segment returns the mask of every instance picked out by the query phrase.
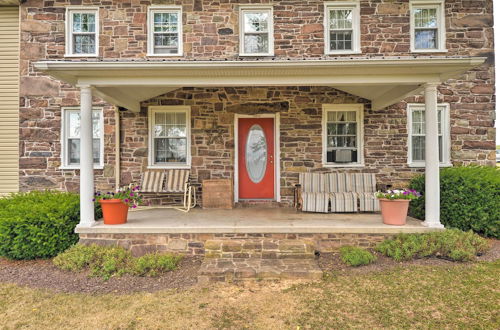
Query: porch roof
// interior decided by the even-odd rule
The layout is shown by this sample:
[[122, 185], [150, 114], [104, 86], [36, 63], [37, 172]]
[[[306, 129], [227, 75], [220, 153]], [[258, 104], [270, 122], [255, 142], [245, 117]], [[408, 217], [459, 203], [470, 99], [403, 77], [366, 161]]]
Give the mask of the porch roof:
[[182, 87], [276, 86], [329, 86], [371, 100], [373, 110], [380, 110], [409, 96], [419, 93], [425, 84], [436, 84], [457, 77], [475, 67], [482, 65], [486, 61], [486, 57], [384, 57], [370, 58], [354, 57], [344, 58], [330, 59], [279, 60], [275, 59], [260, 60], [216, 61], [152, 60], [133, 60], [45, 61], [35, 62], [35, 68], [72, 85], [91, 85], [98, 96], [111, 103], [135, 111], [140, 111], [140, 102]]

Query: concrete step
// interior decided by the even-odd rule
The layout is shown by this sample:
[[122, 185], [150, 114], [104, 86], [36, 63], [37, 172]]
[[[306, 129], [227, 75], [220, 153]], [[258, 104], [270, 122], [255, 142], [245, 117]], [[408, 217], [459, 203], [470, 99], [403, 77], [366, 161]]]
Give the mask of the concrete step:
[[250, 258], [205, 258], [200, 268], [198, 278], [198, 283], [203, 284], [214, 282], [232, 282], [258, 280], [304, 279], [314, 280], [321, 278], [323, 274], [316, 260], [312, 259], [272, 259]]
[[204, 245], [205, 251], [205, 258], [243, 259], [248, 258], [271, 259], [314, 259], [314, 244], [312, 241], [292, 239], [280, 239], [256, 238], [254, 239], [233, 239], [207, 240]]

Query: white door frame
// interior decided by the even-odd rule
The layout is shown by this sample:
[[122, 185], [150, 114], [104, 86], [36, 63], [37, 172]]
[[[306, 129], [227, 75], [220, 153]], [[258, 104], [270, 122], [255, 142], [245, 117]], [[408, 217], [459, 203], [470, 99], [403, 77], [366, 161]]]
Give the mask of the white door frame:
[[239, 131], [238, 122], [240, 118], [274, 118], [274, 166], [275, 170], [274, 181], [274, 201], [281, 202], [280, 187], [280, 169], [281, 165], [280, 158], [280, 113], [275, 113], [273, 114], [263, 114], [251, 115], [235, 114], [234, 121], [234, 165], [234, 201], [237, 202], [239, 201], [239, 164], [238, 159], [239, 155], [238, 150], [239, 149], [238, 136]]

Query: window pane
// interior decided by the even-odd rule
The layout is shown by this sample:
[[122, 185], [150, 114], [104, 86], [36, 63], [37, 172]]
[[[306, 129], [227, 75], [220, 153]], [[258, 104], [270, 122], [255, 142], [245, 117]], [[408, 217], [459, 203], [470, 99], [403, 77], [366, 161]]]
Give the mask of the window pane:
[[92, 116], [92, 118], [93, 138], [98, 139], [101, 137], [101, 112], [99, 111], [93, 111]]
[[[68, 139], [68, 165], [80, 165], [80, 139]], [[93, 139], [93, 164], [100, 164], [100, 150], [101, 148], [100, 139]]]
[[178, 13], [155, 13], [154, 16], [154, 32], [173, 32], [177, 33], [178, 31]]
[[73, 53], [76, 54], [94, 54], [95, 52], [95, 36], [94, 34], [90, 35], [80, 35], [77, 34], [73, 35]]
[[425, 136], [413, 136], [412, 139], [412, 153], [413, 161], [421, 161], [425, 160]]
[[71, 165], [79, 165], [80, 163], [80, 140], [78, 139], [69, 139], [68, 142], [68, 164]]
[[71, 138], [79, 138], [80, 134], [80, 113], [75, 111], [69, 111], [66, 113], [67, 119], [67, 136]]
[[418, 49], [437, 49], [437, 30], [435, 29], [423, 30], [418, 29], [420, 30], [415, 30], [415, 48]]
[[437, 9], [435, 8], [419, 8], [414, 10], [415, 23], [415, 27], [418, 28], [437, 28], [438, 24], [437, 23]]
[[336, 31], [330, 33], [330, 49], [333, 50], [352, 50], [352, 31]]
[[171, 163], [173, 162], [178, 163], [185, 163], [186, 161], [187, 150], [185, 138], [159, 138], [154, 140], [154, 145], [155, 163]]
[[73, 32], [95, 32], [95, 14], [91, 13], [74, 13], [73, 16]]
[[100, 162], [100, 149], [101, 147], [100, 140], [98, 137], [97, 139], [93, 139], [93, 160], [94, 164], [99, 164]]
[[259, 32], [268, 32], [268, 22], [269, 14], [266, 12], [262, 12], [258, 13], [245, 13], [244, 16], [244, 32], [246, 33]]
[[331, 10], [330, 13], [330, 29], [352, 29], [353, 13], [353, 11], [349, 9], [344, 9], [346, 10]]
[[268, 35], [266, 34], [259, 34], [255, 35], [245, 35], [244, 38], [244, 49], [245, 53], [249, 54], [256, 53], [267, 53], [269, 52], [268, 43]]

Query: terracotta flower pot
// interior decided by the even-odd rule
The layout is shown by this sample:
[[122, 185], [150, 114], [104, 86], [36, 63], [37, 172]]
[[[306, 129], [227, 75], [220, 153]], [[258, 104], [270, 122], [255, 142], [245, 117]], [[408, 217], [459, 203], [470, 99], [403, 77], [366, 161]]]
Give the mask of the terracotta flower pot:
[[104, 224], [111, 225], [118, 224], [122, 224], [127, 222], [128, 212], [129, 206], [120, 199], [111, 199], [109, 200], [101, 200], [99, 201], [101, 205], [103, 214]]
[[384, 224], [401, 226], [406, 224], [406, 220], [409, 206], [410, 200], [406, 200], [398, 199], [400, 200], [379, 199], [382, 217]]

